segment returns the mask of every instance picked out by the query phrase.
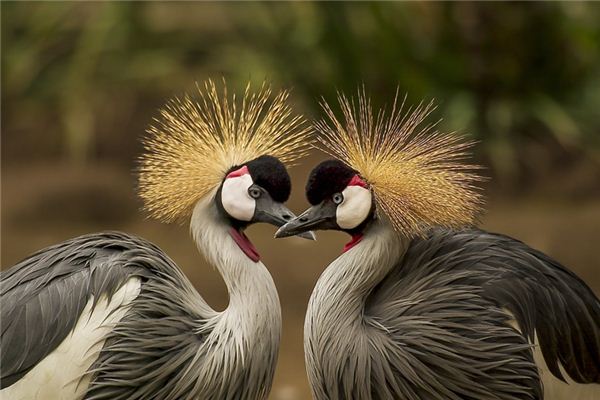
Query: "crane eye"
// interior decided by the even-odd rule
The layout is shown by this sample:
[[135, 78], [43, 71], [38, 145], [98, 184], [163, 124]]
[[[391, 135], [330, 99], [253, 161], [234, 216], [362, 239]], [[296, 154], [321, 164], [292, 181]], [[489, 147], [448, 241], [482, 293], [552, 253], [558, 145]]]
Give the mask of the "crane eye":
[[332, 197], [333, 202], [338, 205], [342, 203], [344, 199], [344, 197], [342, 193], [335, 193]]
[[257, 199], [262, 195], [261, 190], [255, 187], [251, 187], [247, 190], [249, 194], [252, 198]]

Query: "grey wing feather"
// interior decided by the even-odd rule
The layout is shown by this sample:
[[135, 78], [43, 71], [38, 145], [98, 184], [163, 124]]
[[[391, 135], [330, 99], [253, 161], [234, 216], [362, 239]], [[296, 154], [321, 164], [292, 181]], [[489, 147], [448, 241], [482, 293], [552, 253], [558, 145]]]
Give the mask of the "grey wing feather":
[[450, 278], [448, 285], [463, 286], [500, 309], [508, 309], [514, 316], [519, 326], [532, 344], [536, 332], [546, 364], [556, 377], [563, 378], [559, 368], [559, 362], [574, 381], [581, 383], [600, 383], [600, 302], [589, 287], [576, 275], [551, 258], [514, 239], [505, 236], [474, 230], [459, 232], [435, 230], [426, 239], [415, 239], [409, 249], [404, 261], [392, 271], [374, 292], [372, 303], [384, 302], [389, 298], [397, 298], [405, 288], [406, 281], [427, 273], [447, 273]]
[[546, 363], [554, 376], [564, 380], [559, 367], [559, 363], [574, 381], [580, 383], [600, 383], [600, 301], [593, 292], [579, 277], [556, 261], [518, 241], [505, 236], [480, 233], [478, 240], [486, 242], [489, 256], [485, 263], [485, 269], [497, 272], [492, 278], [480, 283], [484, 291], [483, 295], [512, 312], [524, 334], [532, 341], [536, 333]]
[[207, 350], [201, 347], [207, 332], [211, 330], [216, 312], [210, 308], [177, 266], [160, 249], [144, 241], [138, 248], [127, 253], [129, 265], [135, 265], [152, 273], [151, 278], [145, 281], [139, 295], [130, 305], [130, 309], [107, 337], [102, 350], [89, 371], [92, 378], [84, 398], [91, 400], [137, 400], [182, 400], [195, 398], [202, 383], [198, 378], [198, 372], [202, 367]]
[[102, 296], [110, 297], [132, 276], [143, 278], [139, 295], [128, 305], [129, 309], [107, 336], [98, 357], [85, 375], [91, 377], [84, 399], [144, 399], [176, 400], [191, 399], [198, 390], [197, 372], [204, 360], [198, 349], [212, 325], [208, 323], [217, 313], [208, 306], [174, 262], [156, 246], [140, 238], [117, 232], [110, 232], [79, 237], [40, 251], [0, 275], [0, 293], [2, 304], [2, 336], [1, 340], [2, 388], [12, 385], [58, 346], [75, 325], [82, 311], [91, 297], [97, 300]]
[[[152, 399], [169, 400], [193, 399], [200, 383], [197, 376], [205, 357], [199, 350], [204, 338], [204, 333], [198, 331], [199, 322], [211, 312], [187, 281], [168, 282], [170, 275], [158, 275], [146, 283], [142, 291], [132, 304], [132, 308], [108, 336], [103, 349], [90, 371], [94, 375], [84, 399], [92, 400], [109, 399], [148, 400]], [[196, 313], [201, 309], [204, 316]], [[195, 300], [198, 304], [191, 304]]]
[[135, 275], [144, 276], [147, 272], [136, 266], [128, 266], [127, 257], [122, 257], [122, 253], [138, 245], [135, 238], [119, 233], [106, 233], [83, 236], [73, 239], [40, 251], [0, 274], [0, 292], [2, 329], [0, 347], [2, 367], [1, 371], [0, 388], [11, 386], [56, 348], [74, 327], [81, 313], [91, 296], [97, 299], [102, 295], [111, 297], [128, 278]]
[[529, 345], [519, 334], [506, 323], [508, 318], [502, 310], [480, 296], [471, 286], [454, 282], [471, 276], [469, 271], [446, 272], [441, 266], [454, 259], [443, 253], [443, 246], [412, 246], [402, 262], [370, 295], [365, 311], [365, 320], [374, 328], [368, 340], [379, 356], [371, 358], [370, 393], [372, 398], [440, 399], [542, 399], [538, 374]]

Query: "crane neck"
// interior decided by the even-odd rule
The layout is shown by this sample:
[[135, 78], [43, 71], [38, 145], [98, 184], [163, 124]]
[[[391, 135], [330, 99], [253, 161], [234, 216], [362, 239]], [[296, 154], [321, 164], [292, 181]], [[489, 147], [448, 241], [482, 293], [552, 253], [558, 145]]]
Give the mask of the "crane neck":
[[216, 268], [222, 276], [227, 288], [229, 297], [229, 303], [227, 309], [223, 312], [232, 315], [245, 314], [252, 315], [251, 319], [256, 320], [256, 311], [260, 310], [260, 314], [266, 317], [270, 316], [274, 317], [280, 315], [280, 308], [278, 295], [272, 277], [262, 262], [250, 259], [235, 242], [231, 235], [231, 227], [219, 214], [215, 205], [214, 194], [207, 196], [195, 206], [190, 225], [191, 232], [199, 250], [208, 262]]
[[409, 239], [395, 232], [387, 220], [377, 220], [365, 230], [364, 235], [361, 240], [341, 255], [328, 266], [319, 279], [311, 296], [308, 314], [312, 312], [324, 318], [328, 315], [333, 316], [344, 315], [350, 322], [354, 316], [358, 319], [362, 319], [365, 304], [368, 296], [376, 285], [380, 282], [399, 261], [408, 247]]
[[[207, 385], [217, 387], [221, 394], [218, 398], [251, 398], [262, 399], [267, 397], [271, 386], [278, 352], [281, 333], [281, 309], [275, 285], [269, 272], [261, 261], [251, 259], [234, 240], [230, 232], [231, 227], [220, 215], [214, 200], [215, 191], [197, 204], [193, 212], [190, 229], [198, 248], [208, 262], [220, 272], [227, 287], [229, 298], [229, 304], [223, 312], [217, 312], [198, 322], [197, 330], [204, 335], [200, 352], [203, 360], [198, 374]], [[201, 388], [201, 393], [208, 393], [209, 389]], [[248, 385], [247, 382], [261, 382], [256, 385]]]

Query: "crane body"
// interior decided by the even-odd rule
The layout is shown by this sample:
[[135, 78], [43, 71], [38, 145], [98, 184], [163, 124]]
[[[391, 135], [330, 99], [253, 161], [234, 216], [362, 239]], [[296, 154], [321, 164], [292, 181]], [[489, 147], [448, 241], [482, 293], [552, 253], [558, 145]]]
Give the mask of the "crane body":
[[[600, 307], [592, 291], [576, 276], [542, 254], [513, 239], [477, 230], [459, 231], [434, 231], [424, 239], [406, 240], [380, 226], [368, 229], [361, 241], [334, 261], [319, 279], [311, 296], [305, 324], [305, 352], [311, 386], [317, 399], [352, 398], [446, 398], [555, 399], [591, 399], [599, 395], [598, 326]], [[566, 338], [573, 341], [569, 346], [554, 345]], [[542, 314], [551, 309], [551, 316]]]
[[438, 400], [487, 399], [507, 400], [526, 399], [577, 400], [600, 398], [600, 300], [580, 278], [553, 259], [512, 238], [479, 230], [473, 226], [482, 201], [476, 190], [476, 168], [460, 163], [470, 145], [451, 134], [434, 131], [434, 125], [422, 124], [432, 106], [422, 104], [404, 116], [395, 99], [391, 113], [373, 110], [363, 90], [355, 102], [340, 94], [341, 122], [327, 104], [322, 105], [329, 119], [315, 123], [325, 152], [336, 158], [319, 163], [310, 174], [305, 191], [311, 207], [278, 230], [276, 238], [310, 230], [339, 230], [352, 236], [341, 255], [327, 267], [315, 285], [306, 314], [304, 339], [307, 370], [314, 399], [434, 399]]

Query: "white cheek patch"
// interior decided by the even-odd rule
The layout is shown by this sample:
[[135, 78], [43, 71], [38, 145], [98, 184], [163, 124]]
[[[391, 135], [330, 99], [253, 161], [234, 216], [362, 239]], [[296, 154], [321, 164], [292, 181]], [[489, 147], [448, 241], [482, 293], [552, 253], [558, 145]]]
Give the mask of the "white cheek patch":
[[253, 183], [251, 176], [248, 174], [244, 174], [244, 175], [228, 178], [224, 181], [221, 192], [221, 202], [226, 212], [232, 217], [241, 221], [250, 221], [254, 215], [256, 205], [256, 201], [248, 194], [248, 189]]
[[341, 229], [351, 229], [356, 227], [364, 221], [370, 212], [372, 203], [372, 196], [370, 190], [361, 186], [353, 185], [345, 188], [342, 192], [344, 199], [342, 203], [336, 208], [336, 220]]

